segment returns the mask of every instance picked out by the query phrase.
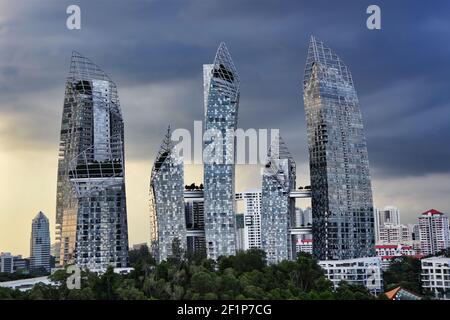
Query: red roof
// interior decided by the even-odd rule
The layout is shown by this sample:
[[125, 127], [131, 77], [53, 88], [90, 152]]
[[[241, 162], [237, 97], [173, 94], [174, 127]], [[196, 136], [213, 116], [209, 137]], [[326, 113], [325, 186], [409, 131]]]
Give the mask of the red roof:
[[438, 211], [434, 209], [431, 209], [427, 211], [421, 214], [424, 215], [429, 215], [427, 214], [436, 215], [442, 215], [443, 213]]

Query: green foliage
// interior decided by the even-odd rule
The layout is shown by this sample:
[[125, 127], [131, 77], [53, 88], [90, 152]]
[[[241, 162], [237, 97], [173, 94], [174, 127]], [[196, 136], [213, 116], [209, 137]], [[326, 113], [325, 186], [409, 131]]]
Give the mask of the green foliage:
[[176, 240], [173, 245], [174, 254], [165, 261], [157, 263], [146, 246], [130, 251], [129, 258], [134, 271], [126, 275], [115, 274], [110, 267], [102, 276], [86, 271], [82, 271], [81, 289], [67, 290], [66, 282], [69, 275], [65, 270], [56, 271], [50, 279], [57, 284], [53, 286], [40, 284], [25, 292], [0, 287], [0, 299], [37, 299], [86, 300], [96, 299], [115, 300], [169, 299], [178, 300], [183, 299], [190, 300], [203, 299], [207, 300], [226, 299], [376, 299], [365, 288], [344, 283], [335, 291], [330, 281], [326, 279], [322, 270], [315, 259], [309, 254], [300, 253], [295, 261], [284, 261], [276, 265], [267, 266], [264, 252], [256, 249], [238, 252], [236, 256], [220, 257], [217, 263], [201, 255], [185, 256]]
[[391, 263], [388, 270], [383, 273], [385, 287], [387, 291], [399, 286], [417, 293], [423, 293], [422, 291], [420, 279], [421, 269], [421, 264], [420, 260], [410, 257], [404, 256], [395, 258]]

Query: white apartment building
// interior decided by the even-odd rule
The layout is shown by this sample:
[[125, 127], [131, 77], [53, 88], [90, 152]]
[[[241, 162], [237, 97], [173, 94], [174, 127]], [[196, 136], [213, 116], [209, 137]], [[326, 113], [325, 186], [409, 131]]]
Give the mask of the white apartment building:
[[440, 257], [433, 257], [427, 258], [421, 260], [422, 271], [421, 275], [422, 287], [427, 290], [431, 291], [437, 299], [450, 300], [450, 258]]
[[375, 230], [376, 242], [379, 242], [380, 232], [380, 227], [384, 226], [385, 224], [398, 225], [400, 224], [400, 212], [398, 208], [393, 206], [387, 206], [383, 209], [375, 208], [375, 215], [374, 219], [375, 225]]
[[375, 248], [377, 256], [381, 258], [382, 264], [382, 269], [384, 270], [388, 269], [391, 262], [394, 258], [402, 256], [409, 256], [416, 257], [417, 253], [411, 245], [382, 244], [384, 245], [376, 245]]
[[432, 255], [446, 248], [450, 247], [450, 238], [449, 223], [448, 216], [432, 208], [431, 210], [424, 212], [419, 218], [420, 240], [421, 254], [426, 255]]
[[311, 239], [298, 239], [296, 245], [296, 253], [303, 252], [311, 254], [313, 253], [313, 240]]
[[243, 246], [243, 250], [247, 250], [251, 248], [261, 248], [261, 190], [257, 189], [252, 189], [236, 194], [236, 200], [243, 200], [244, 208], [243, 207], [244, 215], [244, 229]]
[[411, 229], [407, 225], [397, 224], [399, 225], [391, 224], [385, 224], [379, 227], [379, 238], [377, 242], [379, 244], [408, 244], [412, 242], [412, 236]]
[[368, 257], [364, 258], [360, 258], [344, 260], [327, 260], [319, 261], [319, 265], [325, 270], [325, 274], [329, 280], [333, 283], [334, 287], [338, 287], [341, 281], [345, 281], [352, 284], [359, 284], [364, 286], [374, 294], [378, 294], [383, 291], [382, 268], [380, 257]]

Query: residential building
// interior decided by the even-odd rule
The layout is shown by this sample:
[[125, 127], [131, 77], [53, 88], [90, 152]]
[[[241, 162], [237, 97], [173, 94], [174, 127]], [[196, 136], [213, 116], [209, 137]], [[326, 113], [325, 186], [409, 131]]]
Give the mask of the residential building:
[[236, 250], [239, 251], [243, 251], [247, 250], [245, 247], [245, 225], [244, 214], [240, 213], [236, 215]]
[[35, 217], [32, 221], [31, 235], [30, 248], [30, 271], [43, 270], [50, 272], [50, 241], [49, 220], [41, 210]]
[[374, 294], [378, 294], [383, 292], [383, 285], [382, 274], [381, 259], [378, 257], [369, 257], [365, 258], [361, 258], [342, 260], [327, 260], [319, 261], [319, 265], [324, 269], [326, 277], [332, 282], [335, 288], [337, 288], [342, 280], [352, 284], [357, 284], [365, 286], [368, 289]]
[[270, 147], [262, 178], [261, 215], [261, 245], [266, 254], [267, 262], [271, 264], [277, 263], [283, 260], [290, 260], [294, 258], [295, 254], [295, 242], [292, 241], [292, 237], [290, 232], [291, 228], [295, 223], [295, 200], [289, 196], [291, 190], [295, 189], [296, 177], [296, 165], [286, 146], [280, 136], [275, 136]]
[[244, 226], [243, 230], [244, 234], [243, 241], [243, 250], [247, 250], [251, 248], [261, 248], [261, 190], [254, 189], [252, 190], [247, 190], [241, 193], [236, 193], [236, 200], [243, 200], [244, 208], [244, 217], [243, 215], [244, 222]]
[[12, 254], [8, 252], [2, 252], [0, 255], [0, 272], [3, 273], [13, 273], [14, 269], [14, 256], [10, 255]]
[[373, 256], [375, 254], [374, 215], [367, 146], [359, 103], [352, 76], [349, 69], [334, 51], [312, 35], [309, 46], [303, 85], [303, 92], [308, 138], [312, 198], [314, 253], [319, 260], [338, 259], [348, 259]]
[[446, 248], [450, 247], [450, 238], [449, 221], [448, 216], [434, 209], [432, 209], [423, 213], [419, 218], [420, 240], [421, 254], [426, 255], [432, 255]]
[[426, 290], [431, 291], [437, 299], [450, 300], [450, 258], [443, 257], [439, 256], [440, 257], [435, 257], [425, 258], [421, 260], [421, 266], [422, 270], [421, 275], [422, 287]]
[[397, 224], [399, 225], [391, 224], [385, 224], [379, 227], [379, 238], [377, 242], [379, 244], [410, 244], [412, 241], [412, 235], [407, 225]]
[[391, 262], [394, 258], [404, 256], [408, 256], [418, 258], [422, 258], [417, 253], [412, 246], [408, 245], [394, 244], [381, 244], [375, 246], [377, 256], [381, 258], [383, 270], [388, 269]]
[[313, 254], [313, 240], [311, 239], [298, 239], [296, 245], [296, 251], [297, 253], [302, 252]]
[[375, 230], [376, 242], [379, 242], [380, 236], [380, 228], [382, 228], [385, 224], [394, 225], [399, 225], [400, 223], [400, 212], [398, 208], [393, 206], [387, 206], [382, 209], [378, 208], [375, 209], [375, 221], [374, 219], [375, 226]]
[[75, 263], [83, 268], [96, 269], [109, 267], [126, 267], [128, 263], [128, 236], [125, 185], [124, 144], [124, 125], [116, 85], [97, 65], [77, 52], [73, 52], [65, 92], [60, 135], [60, 147], [58, 165], [56, 220], [56, 240], [59, 253], [56, 258], [57, 265], [62, 266]]
[[212, 259], [216, 259], [220, 256], [234, 255], [236, 251], [235, 199], [235, 144], [234, 133], [237, 127], [239, 98], [239, 77], [228, 50], [222, 42], [217, 51], [214, 62], [203, 66], [204, 84], [205, 125], [204, 146], [204, 199], [205, 231], [207, 256]]
[[157, 156], [152, 169], [150, 185], [150, 210], [151, 214], [150, 219], [151, 225], [150, 227], [152, 251], [157, 260], [161, 261], [166, 259], [172, 255], [174, 246], [178, 243], [181, 249], [187, 251], [187, 238], [184, 193], [184, 170], [183, 159], [179, 156], [176, 148], [171, 139], [171, 133], [169, 128]]

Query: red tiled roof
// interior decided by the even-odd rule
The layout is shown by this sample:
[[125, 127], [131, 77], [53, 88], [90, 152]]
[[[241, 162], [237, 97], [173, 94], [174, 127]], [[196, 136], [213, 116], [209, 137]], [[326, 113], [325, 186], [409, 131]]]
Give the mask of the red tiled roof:
[[440, 215], [444, 213], [438, 211], [434, 209], [431, 209], [427, 211], [422, 213], [422, 215], [429, 215], [427, 214], [436, 215]]

